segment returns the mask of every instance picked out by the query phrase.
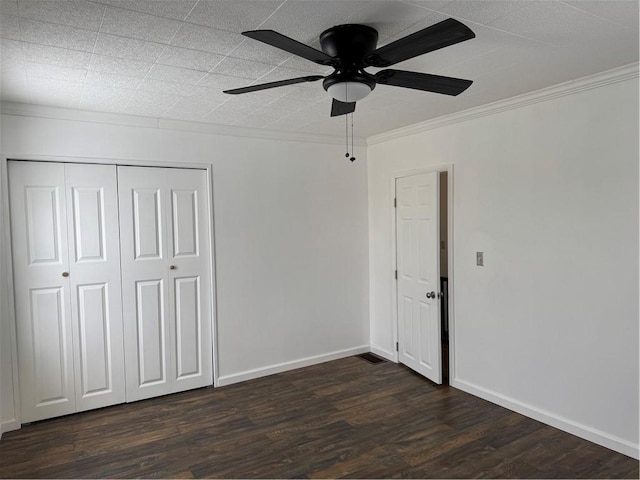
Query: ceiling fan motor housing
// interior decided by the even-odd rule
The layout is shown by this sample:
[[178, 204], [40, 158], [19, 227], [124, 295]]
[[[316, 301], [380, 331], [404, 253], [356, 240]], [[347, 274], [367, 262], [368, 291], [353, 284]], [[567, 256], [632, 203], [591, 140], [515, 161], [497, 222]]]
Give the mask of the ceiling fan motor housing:
[[353, 24], [335, 26], [324, 31], [320, 36], [320, 44], [323, 52], [336, 59], [335, 71], [323, 80], [323, 86], [325, 90], [336, 83], [353, 82], [366, 84], [372, 91], [375, 87], [376, 81], [374, 76], [364, 71], [365, 66], [363, 59], [377, 48], [378, 32], [373, 28], [365, 25]]

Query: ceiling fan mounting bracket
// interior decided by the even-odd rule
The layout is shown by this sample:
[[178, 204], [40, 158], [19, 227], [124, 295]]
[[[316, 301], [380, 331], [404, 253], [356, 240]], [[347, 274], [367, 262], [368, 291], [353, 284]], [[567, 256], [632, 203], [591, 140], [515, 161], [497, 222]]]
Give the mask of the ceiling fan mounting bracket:
[[378, 34], [377, 30], [369, 26], [357, 24], [346, 24], [332, 27], [324, 31], [320, 36], [320, 43], [322, 51], [328, 55], [338, 60], [338, 64], [345, 65], [351, 64], [357, 67], [365, 67], [361, 60], [376, 49]]

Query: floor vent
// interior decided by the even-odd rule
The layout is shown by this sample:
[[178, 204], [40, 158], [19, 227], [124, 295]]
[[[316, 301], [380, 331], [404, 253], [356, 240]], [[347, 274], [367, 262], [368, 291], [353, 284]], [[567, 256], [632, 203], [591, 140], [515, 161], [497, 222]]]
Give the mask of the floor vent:
[[369, 362], [370, 363], [378, 363], [385, 362], [386, 360], [371, 353], [364, 353], [356, 356], [363, 359]]

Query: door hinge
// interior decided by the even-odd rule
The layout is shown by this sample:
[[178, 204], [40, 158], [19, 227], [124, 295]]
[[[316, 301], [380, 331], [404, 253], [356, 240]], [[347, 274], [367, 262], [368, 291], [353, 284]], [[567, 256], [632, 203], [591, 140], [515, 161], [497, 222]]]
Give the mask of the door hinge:
[[399, 342], [396, 342], [396, 351], [399, 351]]
[[398, 277], [398, 272], [399, 271], [395, 270], [395, 278], [397, 281]]
[[397, 208], [397, 198], [394, 198], [394, 208]]

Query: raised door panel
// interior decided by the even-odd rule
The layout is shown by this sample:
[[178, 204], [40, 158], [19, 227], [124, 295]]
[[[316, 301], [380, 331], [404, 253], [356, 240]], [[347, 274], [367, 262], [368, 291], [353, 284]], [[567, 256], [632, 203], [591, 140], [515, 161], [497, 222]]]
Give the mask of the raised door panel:
[[193, 256], [198, 256], [199, 252], [198, 223], [198, 190], [185, 189], [187, 190], [172, 190], [172, 214], [173, 236], [173, 258]]
[[73, 402], [73, 391], [69, 380], [73, 375], [73, 371], [69, 369], [70, 346], [68, 342], [67, 322], [65, 320], [66, 315], [63, 297], [63, 290], [60, 286], [52, 288], [39, 288], [30, 290], [31, 304], [31, 324], [33, 348], [34, 368], [36, 391], [35, 403], [37, 408]]
[[124, 360], [118, 220], [116, 167], [107, 165], [65, 164], [65, 180], [68, 202], [67, 217], [69, 226], [68, 235], [70, 266], [70, 280], [72, 296], [71, 308], [74, 345], [75, 386], [77, 411], [81, 411], [125, 402]]
[[133, 201], [133, 223], [135, 260], [148, 259], [162, 259], [162, 243], [163, 237], [161, 217], [162, 213], [160, 193], [159, 189], [132, 188], [131, 192]]
[[176, 319], [176, 348], [177, 368], [176, 375], [178, 379], [184, 379], [202, 374], [201, 355], [201, 334], [202, 321], [200, 313], [200, 293], [198, 277], [174, 278], [174, 288], [176, 299], [175, 315]]
[[70, 279], [62, 274], [69, 271], [66, 214], [66, 195], [64, 181], [64, 164], [54, 163], [10, 161], [8, 165], [14, 281], [22, 422], [28, 422], [71, 413], [76, 410], [72, 346], [73, 342], [70, 309]]
[[76, 262], [85, 262], [106, 261], [106, 248], [104, 192], [104, 188], [99, 186], [91, 187], [79, 187], [75, 186], [71, 188], [72, 194], [74, 256]]
[[49, 185], [43, 186], [37, 186], [25, 185], [24, 190], [26, 225], [27, 229], [26, 233], [29, 265], [50, 264], [61, 264], [62, 260], [61, 252], [60, 197], [60, 190], [58, 186]]
[[164, 288], [162, 279], [136, 282], [136, 324], [137, 330], [136, 334], [138, 346], [137, 350], [139, 369], [138, 386], [144, 388], [149, 386], [167, 382], [166, 367], [166, 355], [165, 348], [166, 340], [163, 292]]
[[82, 397], [91, 396], [111, 391], [113, 386], [113, 375], [110, 359], [110, 321], [108, 307], [108, 297], [107, 284], [78, 285], [77, 291], [79, 312], [78, 318], [80, 351], [80, 362], [81, 376], [79, 383], [80, 387], [79, 392]]

